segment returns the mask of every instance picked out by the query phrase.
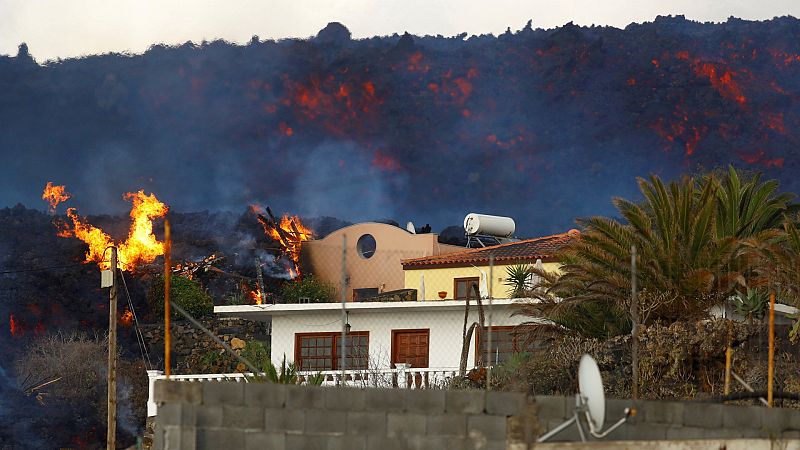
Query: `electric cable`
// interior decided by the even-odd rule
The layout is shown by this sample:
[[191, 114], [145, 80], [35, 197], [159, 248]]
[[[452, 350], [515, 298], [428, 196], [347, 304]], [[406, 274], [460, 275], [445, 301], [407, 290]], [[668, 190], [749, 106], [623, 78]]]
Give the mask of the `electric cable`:
[[140, 348], [140, 352], [142, 355], [143, 360], [147, 365], [149, 370], [153, 368], [152, 364], [144, 337], [140, 330], [139, 326], [138, 317], [137, 317], [124, 275], [124, 271], [120, 270], [120, 276], [123, 282], [123, 286], [125, 291], [130, 311], [131, 311], [134, 321], [135, 333], [137, 337], [137, 342]]

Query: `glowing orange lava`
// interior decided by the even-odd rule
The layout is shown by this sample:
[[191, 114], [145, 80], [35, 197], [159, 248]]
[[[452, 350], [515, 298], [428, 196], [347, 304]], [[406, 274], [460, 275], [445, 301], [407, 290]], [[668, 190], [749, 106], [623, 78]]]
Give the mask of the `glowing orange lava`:
[[132, 325], [133, 321], [133, 315], [131, 311], [127, 308], [125, 310], [119, 319], [119, 323], [124, 326], [126, 327], [130, 327]]
[[113, 245], [117, 246], [118, 252], [119, 267], [129, 271], [141, 264], [151, 262], [164, 253], [164, 247], [162, 242], [158, 241], [153, 233], [153, 219], [162, 217], [168, 212], [168, 207], [157, 199], [154, 194], [147, 195], [141, 190], [137, 192], [125, 194], [124, 199], [133, 203], [130, 215], [132, 222], [127, 239], [121, 243], [115, 243], [110, 236], [101, 229], [90, 224], [78, 215], [75, 208], [68, 208], [67, 213], [73, 224], [72, 229], [67, 228], [58, 234], [62, 237], [76, 237], [88, 244], [89, 248], [85, 257], [86, 262], [95, 262], [104, 270], [109, 268], [108, 255], [104, 255], [106, 248]]
[[49, 206], [48, 210], [51, 215], [55, 214], [57, 205], [69, 199], [71, 195], [65, 191], [65, 186], [61, 185], [53, 185], [52, 182], [48, 182], [44, 189], [42, 196], [42, 199], [48, 202]]
[[22, 336], [23, 332], [21, 327], [17, 322], [15, 319], [13, 314], [10, 314], [9, 317], [10, 327], [10, 331], [11, 335], [15, 337], [19, 337]]
[[257, 290], [250, 290], [248, 294], [255, 304], [259, 305], [263, 304], [263, 300], [259, 291]]

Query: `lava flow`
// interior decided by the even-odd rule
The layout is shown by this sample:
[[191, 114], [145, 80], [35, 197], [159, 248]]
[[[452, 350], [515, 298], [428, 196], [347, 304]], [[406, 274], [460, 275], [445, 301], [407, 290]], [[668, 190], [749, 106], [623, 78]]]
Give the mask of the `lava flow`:
[[157, 199], [154, 194], [147, 195], [141, 190], [137, 192], [124, 194], [124, 199], [133, 203], [130, 215], [132, 222], [127, 239], [121, 243], [115, 243], [111, 237], [101, 229], [92, 225], [79, 216], [75, 208], [68, 208], [67, 215], [73, 224], [72, 228], [66, 228], [58, 234], [62, 237], [76, 237], [88, 244], [89, 248], [85, 257], [85, 262], [95, 262], [104, 270], [110, 268], [110, 263], [104, 255], [108, 246], [117, 246], [119, 266], [122, 270], [130, 271], [140, 264], [151, 262], [164, 253], [164, 247], [163, 242], [158, 241], [153, 233], [153, 219], [165, 216], [169, 208]]
[[42, 199], [48, 202], [49, 206], [48, 210], [51, 215], [54, 215], [58, 204], [67, 200], [72, 196], [65, 191], [65, 186], [61, 185], [53, 185], [52, 182], [48, 182], [44, 189], [42, 196]]

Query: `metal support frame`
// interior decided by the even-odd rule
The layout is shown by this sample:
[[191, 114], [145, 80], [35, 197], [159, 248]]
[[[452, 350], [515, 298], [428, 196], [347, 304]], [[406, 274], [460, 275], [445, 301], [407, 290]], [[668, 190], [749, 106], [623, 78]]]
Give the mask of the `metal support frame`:
[[577, 427], [581, 442], [586, 442], [586, 437], [581, 423], [580, 416], [584, 415], [587, 422], [590, 435], [597, 439], [602, 439], [626, 422], [629, 418], [635, 414], [635, 410], [631, 408], [625, 408], [623, 417], [604, 431], [596, 430], [593, 422], [587, 407], [587, 399], [579, 394], [575, 395], [576, 400], [575, 409], [572, 417], [548, 432], [537, 439], [538, 443], [544, 442], [561, 432], [574, 423]]

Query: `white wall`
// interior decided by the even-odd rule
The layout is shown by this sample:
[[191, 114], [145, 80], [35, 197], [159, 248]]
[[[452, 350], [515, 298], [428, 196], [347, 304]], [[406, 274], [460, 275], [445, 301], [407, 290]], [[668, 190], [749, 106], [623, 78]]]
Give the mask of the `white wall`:
[[[377, 368], [389, 368], [391, 353], [391, 331], [398, 329], [430, 329], [429, 360], [429, 368], [457, 368], [460, 361], [464, 314], [464, 309], [440, 311], [416, 310], [402, 311], [371, 310], [367, 311], [351, 311], [348, 316], [352, 331], [369, 331], [370, 366]], [[284, 354], [289, 362], [294, 359], [295, 333], [324, 332], [341, 332], [341, 311], [309, 311], [308, 313], [284, 315], [274, 315], [272, 319], [272, 358], [275, 365], [280, 364]], [[494, 307], [493, 316], [493, 326], [518, 325], [527, 319], [519, 316], [511, 317], [511, 308], [508, 304]], [[474, 367], [475, 338], [473, 333], [468, 360], [468, 367]], [[478, 321], [477, 308], [471, 307], [468, 325]]]

